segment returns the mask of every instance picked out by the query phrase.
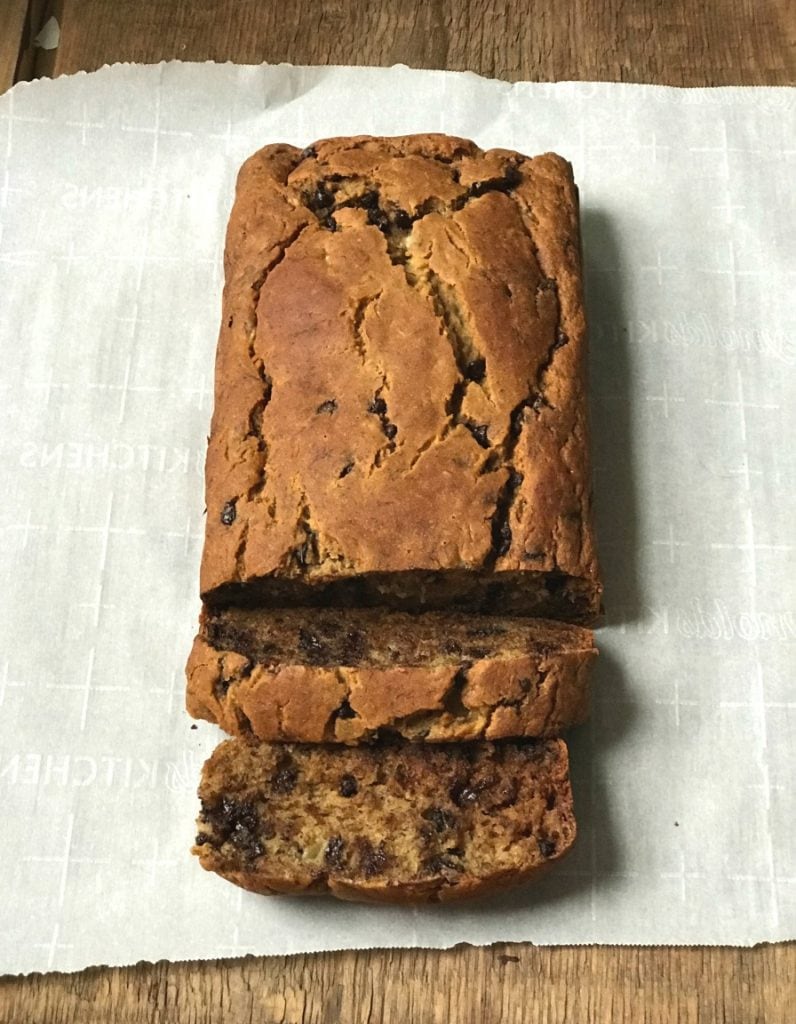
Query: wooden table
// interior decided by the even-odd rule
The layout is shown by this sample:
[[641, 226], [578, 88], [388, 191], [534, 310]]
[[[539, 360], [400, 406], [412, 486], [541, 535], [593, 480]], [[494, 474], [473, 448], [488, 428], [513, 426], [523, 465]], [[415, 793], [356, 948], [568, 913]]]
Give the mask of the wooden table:
[[[114, 61], [233, 60], [238, 62], [357, 63], [467, 69], [507, 79], [591, 79], [665, 83], [674, 85], [793, 84], [796, 79], [796, 21], [793, 0], [475, 0], [172, 0], [0, 0], [0, 91], [22, 78], [89, 70]], [[434, 1021], [443, 1024], [634, 1022], [773, 1024], [795, 1019], [796, 944], [751, 949], [594, 947], [544, 949], [521, 945], [436, 951], [414, 950], [353, 952], [184, 964], [144, 964], [124, 969], [95, 968], [76, 974], [0, 979], [0, 1024], [68, 1024], [212, 1021], [324, 1024]], [[31, 45], [42, 23], [54, 12], [62, 28], [58, 49], [46, 52]]]

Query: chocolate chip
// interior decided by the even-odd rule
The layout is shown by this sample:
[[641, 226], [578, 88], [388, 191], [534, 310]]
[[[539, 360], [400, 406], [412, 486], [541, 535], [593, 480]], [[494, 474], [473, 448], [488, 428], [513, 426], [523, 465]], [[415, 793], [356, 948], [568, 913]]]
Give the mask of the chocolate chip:
[[553, 346], [553, 350], [556, 350], [568, 344], [569, 340], [568, 335], [559, 328], [556, 333], [556, 337]]
[[303, 149], [300, 155], [301, 160], [311, 159], [315, 159], [317, 156], [317, 152], [314, 146], [310, 146]]
[[311, 664], [320, 664], [331, 659], [331, 651], [327, 642], [316, 633], [304, 627], [299, 627], [298, 646]]
[[339, 478], [341, 479], [347, 476], [353, 469], [356, 463], [352, 462], [349, 462], [342, 468], [339, 474]]
[[360, 869], [367, 879], [382, 873], [388, 864], [389, 860], [383, 841], [376, 847], [366, 838], [358, 838], [357, 844], [360, 860]]
[[279, 794], [286, 795], [292, 792], [295, 787], [298, 777], [298, 769], [288, 754], [286, 755], [277, 762], [277, 771], [273, 778], [271, 785], [272, 791]]
[[240, 829], [232, 834], [231, 840], [238, 850], [251, 858], [255, 858], [261, 856], [264, 851], [264, 846], [257, 839], [254, 835], [243, 829]]
[[368, 222], [385, 232], [390, 228], [390, 222], [388, 216], [384, 211], [377, 207], [369, 207], [367, 212], [368, 216]]
[[480, 446], [485, 449], [491, 447], [491, 446], [488, 436], [488, 425], [466, 424], [467, 428]]
[[476, 803], [479, 796], [478, 788], [470, 785], [466, 782], [457, 782], [452, 787], [450, 793], [452, 799], [458, 806], [463, 807]]
[[358, 791], [358, 784], [356, 778], [349, 774], [345, 774], [340, 778], [339, 791], [340, 795], [346, 798], [356, 795]]
[[387, 405], [385, 400], [380, 397], [376, 397], [368, 404], [367, 411], [370, 413], [378, 415], [384, 415], [387, 411]]
[[474, 359], [467, 363], [464, 370], [464, 377], [468, 380], [477, 383], [483, 382], [486, 372], [486, 360], [482, 357]]
[[333, 399], [328, 399], [321, 403], [316, 409], [316, 413], [319, 414], [325, 413], [331, 415], [336, 411], [338, 407], [336, 399], [332, 398]]
[[249, 801], [239, 801], [230, 797], [224, 797], [220, 804], [210, 807], [203, 805], [202, 818], [212, 825], [217, 835], [214, 840], [209, 839], [203, 840], [217, 846], [228, 841], [241, 853], [250, 857], [260, 856], [264, 850], [260, 840], [262, 831], [256, 809]]
[[537, 843], [540, 851], [543, 857], [548, 858], [554, 854], [556, 850], [556, 844], [547, 838], [537, 837]]
[[507, 170], [504, 177], [505, 184], [508, 189], [512, 189], [518, 186], [522, 181], [522, 175], [517, 166], [511, 165]]
[[320, 183], [309, 200], [310, 208], [315, 212], [329, 208], [334, 205], [334, 196]]
[[511, 529], [507, 521], [503, 521], [498, 527], [493, 538], [493, 546], [497, 557], [501, 557], [507, 553], [511, 547], [512, 537]]
[[406, 211], [399, 209], [393, 214], [393, 222], [396, 228], [400, 230], [407, 230], [411, 229], [412, 223], [412, 218]]
[[424, 811], [421, 816], [432, 824], [438, 833], [454, 827], [456, 823], [456, 818], [452, 813], [439, 807], [433, 806]]
[[345, 841], [341, 836], [337, 835], [330, 838], [327, 843], [324, 858], [325, 862], [331, 867], [340, 869], [344, 867]]
[[223, 525], [228, 526], [234, 522], [236, 518], [236, 498], [225, 503], [221, 511], [220, 520]]
[[530, 552], [527, 551], [523, 553], [523, 559], [529, 561], [536, 561], [544, 559], [544, 551], [538, 549]]
[[534, 392], [531, 398], [530, 403], [532, 409], [537, 412], [541, 410], [542, 407], [547, 404], [543, 396], [539, 392]]
[[358, 717], [356, 712], [352, 708], [348, 700], [349, 699], [344, 699], [340, 705], [336, 710], [334, 714], [334, 719], [350, 720]]
[[195, 845], [202, 846], [208, 844], [212, 845], [212, 838], [209, 834], [205, 833], [198, 833], [195, 838]]
[[383, 430], [388, 439], [392, 440], [396, 435], [399, 429], [394, 424], [387, 422], [383, 426]]

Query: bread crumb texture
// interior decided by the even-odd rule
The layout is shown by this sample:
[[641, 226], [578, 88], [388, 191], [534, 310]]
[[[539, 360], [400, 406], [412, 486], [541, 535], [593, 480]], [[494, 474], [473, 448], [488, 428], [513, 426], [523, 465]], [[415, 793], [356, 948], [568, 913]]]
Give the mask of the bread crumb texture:
[[252, 891], [264, 893], [331, 893], [342, 898], [394, 902], [450, 900], [518, 883], [534, 875], [569, 850], [575, 835], [566, 746], [559, 740], [438, 746], [395, 743], [380, 748], [251, 743], [234, 738], [220, 745], [205, 766], [200, 787], [202, 806], [194, 850], [203, 866]]

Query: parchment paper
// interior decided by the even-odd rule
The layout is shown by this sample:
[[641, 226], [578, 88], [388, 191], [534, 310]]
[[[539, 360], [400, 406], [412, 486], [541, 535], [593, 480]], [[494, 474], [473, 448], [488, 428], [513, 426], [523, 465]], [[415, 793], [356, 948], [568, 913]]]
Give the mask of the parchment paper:
[[[796, 103], [793, 89], [678, 90], [607, 84], [509, 85], [460, 74], [388, 69], [168, 65], [115, 67], [90, 75], [19, 85], [0, 99], [0, 710], [0, 971], [70, 970], [93, 964], [390, 945], [448, 946], [461, 941], [528, 940], [538, 943], [751, 943], [795, 937], [793, 756], [794, 718], [794, 402]], [[202, 471], [220, 305], [222, 238], [238, 164], [261, 144], [351, 133], [443, 130], [531, 153], [553, 149], [571, 159], [581, 190], [592, 352], [592, 394], [599, 537], [607, 587], [593, 720], [571, 737], [579, 836], [573, 855], [535, 888], [456, 909], [376, 909], [315, 900], [267, 900], [244, 893], [202, 871], [190, 856], [199, 768], [220, 737], [210, 725], [192, 726], [182, 707], [183, 667], [195, 626], [203, 510]]]

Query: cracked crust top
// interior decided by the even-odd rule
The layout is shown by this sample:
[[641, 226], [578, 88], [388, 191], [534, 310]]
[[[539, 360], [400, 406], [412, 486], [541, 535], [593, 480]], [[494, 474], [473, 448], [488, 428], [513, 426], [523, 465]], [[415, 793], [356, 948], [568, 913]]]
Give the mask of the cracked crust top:
[[217, 354], [215, 404], [206, 469], [207, 529], [201, 576], [202, 594], [213, 605], [256, 592], [259, 603], [303, 604], [334, 594], [335, 603], [392, 603], [402, 607], [453, 605], [545, 614], [588, 622], [599, 610], [601, 592], [592, 535], [585, 392], [585, 328], [581, 289], [577, 196], [569, 165], [553, 153], [531, 159], [503, 150], [482, 151], [469, 141], [425, 134], [395, 139], [354, 138], [322, 141], [303, 151], [281, 144], [260, 149], [241, 169], [227, 235], [223, 321]]

